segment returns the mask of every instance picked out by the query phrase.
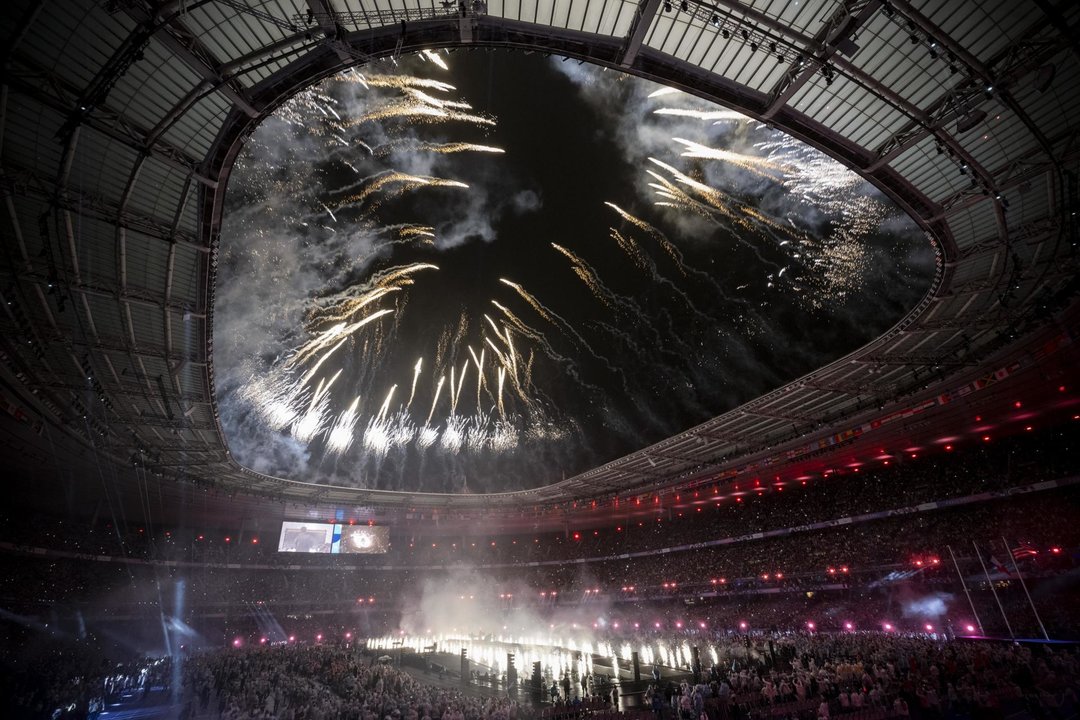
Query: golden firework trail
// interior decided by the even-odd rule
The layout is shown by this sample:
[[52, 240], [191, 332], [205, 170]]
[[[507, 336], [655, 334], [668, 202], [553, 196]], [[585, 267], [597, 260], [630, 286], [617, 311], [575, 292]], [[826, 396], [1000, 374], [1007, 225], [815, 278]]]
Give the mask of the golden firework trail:
[[736, 166], [754, 173], [760, 176], [775, 179], [774, 173], [784, 173], [784, 168], [769, 159], [706, 146], [689, 140], [673, 137], [674, 142], [684, 145], [687, 149], [682, 153], [683, 157], [719, 160]]
[[485, 349], [481, 346], [481, 352], [478, 358], [470, 345], [468, 349], [477, 369], [477, 377], [476, 404], [477, 412], [480, 408], [481, 398], [481, 392], [484, 385], [484, 375], [483, 370], [485, 355]]
[[659, 115], [685, 117], [706, 121], [747, 121], [751, 118], [735, 111], [727, 110], [701, 111], [697, 110], [677, 108], [659, 108], [653, 111], [653, 114]]
[[456, 103], [443, 103], [438, 106], [415, 100], [397, 100], [375, 108], [344, 123], [344, 127], [354, 127], [367, 123], [395, 119], [402, 119], [408, 122], [430, 124], [456, 122], [463, 122], [486, 127], [493, 127], [498, 123], [492, 118], [453, 108]]
[[393, 395], [398, 385], [394, 384], [390, 389], [376, 417], [379, 420], [385, 419], [387, 412], [388, 412]]
[[529, 293], [519, 284], [504, 278], [499, 278], [500, 282], [514, 289], [539, 315], [553, 324], [557, 324], [552, 316], [536, 298]]
[[625, 219], [641, 229], [652, 235], [662, 248], [675, 262], [681, 273], [686, 274], [685, 268], [681, 254], [663, 233], [650, 224], [628, 213], [612, 203], [605, 203], [614, 209]]
[[419, 225], [406, 225], [396, 228], [398, 236], [396, 242], [411, 242], [416, 241], [425, 244], [434, 245], [436, 237], [433, 226]]
[[459, 321], [457, 327], [452, 343], [455, 348], [454, 356], [456, 359], [456, 349], [462, 342], [468, 330], [469, 322], [466, 314], [463, 310], [459, 317]]
[[[400, 287], [382, 287], [371, 290], [366, 288], [351, 288], [335, 296], [325, 299], [331, 301], [327, 306], [312, 308], [309, 312], [309, 324], [316, 323], [336, 322], [344, 326], [346, 321], [368, 305], [391, 292], [398, 291]], [[358, 297], [348, 297], [351, 292], [358, 292], [363, 293]]]
[[508, 365], [506, 358], [502, 351], [498, 348], [491, 339], [485, 336], [484, 340], [492, 349], [495, 353], [503, 367]]
[[414, 121], [427, 120], [433, 120], [442, 121], [448, 119], [450, 113], [444, 109], [418, 101], [402, 99], [386, 103], [354, 117], [343, 123], [344, 127], [353, 127], [367, 123], [382, 121], [397, 118], [403, 118]]
[[368, 76], [358, 75], [359, 79], [367, 86], [399, 89], [403, 91], [407, 88], [420, 88], [431, 89], [441, 92], [449, 92], [457, 89], [453, 86], [444, 82], [432, 79], [409, 76], [381, 75]]
[[469, 185], [458, 181], [442, 178], [412, 175], [391, 170], [377, 176], [359, 192], [344, 198], [336, 203], [335, 207], [340, 208], [347, 205], [361, 204], [377, 192], [381, 192], [389, 186], [391, 190], [387, 197], [394, 197], [408, 191], [424, 187], [447, 187], [469, 189]]
[[620, 248], [629, 256], [633, 263], [641, 269], [647, 269], [647, 263], [642, 250], [635, 240], [631, 237], [625, 236], [616, 228], [609, 228], [610, 235], [617, 243]]
[[450, 399], [450, 412], [451, 416], [456, 415], [456, 395], [455, 391], [456, 387], [456, 367], [451, 364], [450, 373], [450, 387], [449, 391]]
[[293, 437], [300, 442], [309, 443], [322, 429], [329, 410], [327, 396], [330, 388], [343, 371], [339, 369], [328, 381], [320, 380], [316, 390], [311, 399], [307, 412], [295, 422], [292, 428]]
[[315, 364], [301, 379], [298, 384], [298, 386], [302, 386], [306, 384], [309, 379], [317, 373], [320, 367], [327, 358], [343, 345], [347, 341], [348, 336], [344, 337], [327, 352], [323, 354]]
[[421, 56], [444, 70], [449, 70], [449, 69], [442, 57], [434, 51], [429, 49], [423, 49], [421, 52]]
[[414, 368], [414, 377], [413, 377], [411, 390], [408, 402], [406, 405], [406, 410], [410, 407], [414, 398], [418, 379], [421, 371], [422, 361], [422, 357], [418, 359]]
[[429, 414], [425, 422], [425, 425], [429, 425], [437, 404], [446, 379], [445, 375], [439, 377], [440, 378], [436, 388]]
[[428, 152], [440, 154], [451, 154], [465, 152], [473, 152], [495, 154], [504, 154], [506, 150], [497, 147], [465, 142], [449, 142], [445, 143], [409, 140], [402, 140], [384, 144], [377, 147], [374, 152], [375, 156], [383, 157], [397, 151], [420, 152]]
[[542, 339], [542, 333], [528, 325], [517, 316], [508, 308], [492, 298], [491, 302], [510, 322], [518, 332], [534, 340], [538, 341]]
[[515, 385], [518, 376], [517, 359], [517, 355], [512, 341], [512, 337], [509, 328], [504, 327], [506, 335], [506, 341], [508, 349], [508, 354], [511, 361], [511, 368], [513, 376], [515, 379]]
[[444, 326], [437, 343], [434, 363], [436, 372], [443, 367], [443, 359], [450, 343], [450, 330], [448, 326]]
[[484, 313], [483, 317], [489, 324], [495, 334], [500, 340], [504, 342], [509, 342], [503, 336], [499, 327], [489, 315], [485, 314]]
[[650, 98], [654, 98], [663, 96], [671, 94], [676, 94], [682, 92], [676, 88], [668, 87], [662, 87], [657, 90], [651, 93], [646, 97]]
[[515, 364], [516, 358], [510, 357], [514, 350], [511, 343], [507, 352], [503, 352], [490, 338], [485, 336], [484, 340], [491, 348], [495, 352], [500, 364], [500, 370], [505, 373], [508, 373], [512, 384], [519, 397], [529, 406], [533, 402], [528, 396], [515, 374]]
[[459, 374], [456, 389], [452, 388], [454, 397], [453, 398], [451, 413], [454, 414], [456, 410], [460, 397], [460, 395], [465, 383], [467, 371], [469, 364], [467, 359], [463, 365]]
[[566, 248], [555, 243], [551, 243], [551, 246], [570, 260], [572, 264], [572, 269], [600, 302], [606, 306], [611, 307], [611, 299], [605, 294], [601, 288], [601, 284], [594, 270], [578, 256]]
[[437, 108], [446, 108], [464, 110], [471, 110], [472, 106], [468, 102], [458, 101], [444, 100], [436, 98], [416, 88], [407, 88], [406, 91], [409, 96], [422, 103]]
[[652, 233], [652, 227], [647, 223], [634, 216], [613, 203], [605, 201], [604, 204], [615, 211], [620, 217], [634, 225], [640, 229]]
[[354, 431], [358, 419], [357, 410], [360, 399], [358, 395], [347, 410], [340, 415], [336, 423], [329, 433], [327, 439], [327, 447], [330, 452], [341, 454], [345, 453], [352, 444], [355, 436]]
[[[377, 311], [358, 321], [350, 324], [340, 323], [303, 345], [287, 363], [286, 367], [293, 367], [307, 360], [320, 351], [336, 338], [340, 336], [341, 340], [327, 353], [319, 360], [316, 369], [325, 359], [342, 345], [346, 339], [358, 330], [373, 321], [387, 314], [394, 312], [394, 309], [387, 308]], [[310, 371], [301, 382], [305, 383], [312, 373]]]
[[505, 418], [505, 411], [503, 399], [503, 391], [506, 374], [505, 366], [501, 366], [498, 370], [498, 382], [497, 405], [501, 417]]

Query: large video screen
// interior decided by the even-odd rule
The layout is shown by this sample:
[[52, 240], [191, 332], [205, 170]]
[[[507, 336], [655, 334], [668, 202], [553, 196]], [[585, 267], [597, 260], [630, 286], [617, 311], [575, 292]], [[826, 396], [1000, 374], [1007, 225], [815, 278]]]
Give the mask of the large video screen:
[[332, 553], [335, 542], [340, 539], [340, 525], [311, 522], [297, 522], [285, 521], [282, 525], [278, 548], [279, 552], [323, 553], [328, 554]]
[[389, 538], [389, 529], [383, 526], [351, 525], [311, 522], [284, 521], [279, 539], [278, 551], [324, 554], [375, 554], [388, 552], [390, 543]]
[[382, 526], [346, 526], [341, 529], [340, 553], [346, 553], [370, 554], [385, 553], [389, 550], [389, 528]]

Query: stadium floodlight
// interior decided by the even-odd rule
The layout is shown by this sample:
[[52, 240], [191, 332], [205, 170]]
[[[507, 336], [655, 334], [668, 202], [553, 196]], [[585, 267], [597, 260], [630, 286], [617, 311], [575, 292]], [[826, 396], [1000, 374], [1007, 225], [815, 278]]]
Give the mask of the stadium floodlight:
[[957, 133], [963, 133], [971, 130], [986, 119], [987, 113], [981, 109], [975, 109], [969, 111], [957, 119], [956, 126]]

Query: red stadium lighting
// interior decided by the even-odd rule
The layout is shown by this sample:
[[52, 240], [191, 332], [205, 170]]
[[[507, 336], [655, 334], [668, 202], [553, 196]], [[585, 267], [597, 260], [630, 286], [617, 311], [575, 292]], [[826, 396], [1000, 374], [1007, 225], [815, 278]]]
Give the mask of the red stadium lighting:
[[316, 635], [316, 639], [317, 641], [321, 641], [323, 638], [322, 634], [321, 633]]
[[883, 626], [884, 630], [888, 632], [893, 630], [893, 625], [890, 623], [886, 622]]
[[843, 573], [847, 573], [849, 572], [849, 568], [846, 566], [842, 566], [841, 568], [841, 572]]
[[944, 448], [946, 451], [950, 452], [953, 450], [953, 446], [951, 444], [947, 444]]
[[991, 438], [990, 437], [989, 435], [984, 435], [981, 439], [985, 442], [989, 442]]
[[1033, 426], [1029, 425], [1025, 427], [1025, 431], [1027, 431], [1029, 432], [1033, 430]]
[[290, 635], [288, 639], [289, 642], [295, 642], [295, 637], [294, 635]]
[[253, 545], [254, 544], [258, 544], [258, 539], [257, 537], [253, 537], [251, 541]]
[[806, 624], [808, 629], [812, 631], [813, 630], [815, 629], [815, 623], [809, 620]]
[[260, 639], [260, 644], [264, 644], [267, 642], [267, 638], [263, 637], [261, 638]]
[[655, 624], [654, 622], [655, 628], [659, 629], [661, 626], [662, 625], [658, 622], [656, 622]]
[[741, 621], [739, 625], [740, 629], [746, 630], [745, 629], [747, 628], [747, 624], [745, 621]]
[[1014, 403], [1014, 407], [1018, 409], [1022, 407], [1022, 405], [1021, 401], [1017, 401], [1015, 402]]
[[613, 628], [617, 629], [619, 628], [619, 624], [618, 622], [614, 622], [613, 624]]
[[778, 579], [778, 580], [783, 578], [783, 574], [779, 572], [778, 571], [775, 575], [775, 578]]
[[676, 622], [676, 627], [681, 629], [683, 627], [683, 623], [681, 621], [677, 621], [679, 622]]
[[231, 537], [227, 536], [224, 538], [224, 542], [226, 543], [230, 543], [231, 541]]
[[639, 623], [635, 622], [634, 624], [634, 628], [637, 629], [639, 628]]
[[1051, 548], [1051, 550], [1050, 550], [1052, 554], [1060, 554], [1061, 552], [1061, 548], [1056, 546]]
[[844, 628], [849, 631], [853, 629], [853, 624], [850, 622], [845, 622], [844, 624]]
[[197, 540], [201, 541], [205, 538], [204, 537], [203, 535], [198, 535]]
[[573, 538], [575, 541], [580, 540], [581, 536], [580, 537], [580, 533], [576, 532], [573, 534]]
[[699, 622], [699, 626], [701, 629], [705, 629], [706, 627], [706, 623], [704, 622]]
[[965, 624], [965, 629], [969, 632], [973, 632], [975, 631], [975, 627], [971, 624], [967, 624], [966, 626]]
[[352, 633], [350, 632], [346, 632], [345, 637], [347, 639], [351, 639], [352, 637]]
[[932, 625], [928, 623], [924, 626], [927, 632], [933, 632], [934, 629]]

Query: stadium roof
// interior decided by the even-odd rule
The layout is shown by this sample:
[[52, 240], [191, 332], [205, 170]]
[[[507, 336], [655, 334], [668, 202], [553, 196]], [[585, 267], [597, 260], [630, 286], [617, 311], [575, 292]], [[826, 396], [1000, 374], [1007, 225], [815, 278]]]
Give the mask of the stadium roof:
[[[911, 416], [932, 417], [957, 397], [976, 398], [995, 381], [1027, 382], [1073, 352], [1077, 331], [1077, 200], [1080, 4], [1048, 0], [975, 2], [833, 1], [491, 0], [485, 3], [324, 0], [101, 0], [12, 0], [4, 4], [4, 69], [0, 121], [4, 201], [0, 378], [7, 418], [2, 439], [11, 461], [30, 471], [57, 461], [93, 468], [103, 458], [162, 478], [161, 487], [183, 482], [299, 502], [408, 507], [541, 505], [708, 482], [864, 437], [884, 438], [889, 426], [910, 428]], [[839, 159], [888, 194], [923, 227], [939, 261], [930, 292], [901, 322], [857, 352], [696, 428], [588, 472], [536, 490], [496, 495], [438, 495], [335, 488], [269, 477], [246, 470], [230, 458], [215, 407], [212, 333], [216, 263], [224, 193], [237, 150], [259, 121], [296, 91], [347, 67], [420, 49], [496, 46], [563, 54], [664, 82], [769, 123]]]

